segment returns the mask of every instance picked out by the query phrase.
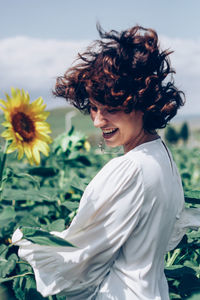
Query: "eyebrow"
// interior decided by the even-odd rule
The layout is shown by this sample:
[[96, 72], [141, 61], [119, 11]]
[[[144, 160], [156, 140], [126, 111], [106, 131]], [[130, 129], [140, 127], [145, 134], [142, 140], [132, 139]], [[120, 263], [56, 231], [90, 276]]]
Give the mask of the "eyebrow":
[[89, 100], [89, 103], [95, 106], [101, 106], [105, 107], [106, 106], [100, 103], [95, 103], [91, 100]]
[[88, 99], [89, 103], [94, 104], [93, 101], [93, 100]]
[[91, 101], [89, 101], [89, 104], [96, 105], [96, 104]]

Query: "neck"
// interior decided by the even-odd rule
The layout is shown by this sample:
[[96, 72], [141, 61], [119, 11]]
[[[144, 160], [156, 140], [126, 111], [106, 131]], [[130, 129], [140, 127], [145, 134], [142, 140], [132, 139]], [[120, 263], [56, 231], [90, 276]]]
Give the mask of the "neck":
[[144, 143], [149, 142], [155, 140], [159, 138], [159, 136], [156, 132], [151, 134], [146, 132], [142, 129], [138, 135], [133, 141], [126, 145], [124, 145], [124, 153], [126, 153], [138, 146]]

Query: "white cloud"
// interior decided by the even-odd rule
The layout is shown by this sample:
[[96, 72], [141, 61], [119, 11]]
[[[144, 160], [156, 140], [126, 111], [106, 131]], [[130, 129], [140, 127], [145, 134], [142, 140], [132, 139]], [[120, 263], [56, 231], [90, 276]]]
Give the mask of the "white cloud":
[[[19, 36], [12, 38], [8, 38], [0, 40], [0, 98], [4, 97], [4, 92], [10, 92], [10, 86], [23, 88], [31, 93], [35, 97], [42, 95], [50, 107], [53, 104], [50, 104], [51, 90], [54, 86], [56, 77], [63, 74], [72, 63], [76, 57], [78, 52], [82, 52], [91, 42], [87, 40], [83, 41], [66, 41], [49, 39], [45, 40]], [[196, 113], [200, 110], [199, 91], [200, 65], [200, 40], [176, 39], [162, 36], [161, 41], [162, 49], [169, 48], [175, 51], [171, 56], [172, 66], [176, 68], [176, 73], [175, 77], [178, 87], [184, 90], [186, 94], [187, 100], [186, 106], [182, 109], [182, 113]]]
[[89, 41], [68, 41], [48, 40], [36, 39], [28, 37], [16, 37], [14, 38], [9, 38], [0, 40], [0, 72], [1, 92], [0, 96], [3, 97], [4, 92], [10, 92], [10, 87], [12, 86], [25, 89], [35, 96], [51, 94], [50, 91], [54, 86], [56, 77], [63, 74], [76, 58], [78, 52], [83, 50], [89, 43]]

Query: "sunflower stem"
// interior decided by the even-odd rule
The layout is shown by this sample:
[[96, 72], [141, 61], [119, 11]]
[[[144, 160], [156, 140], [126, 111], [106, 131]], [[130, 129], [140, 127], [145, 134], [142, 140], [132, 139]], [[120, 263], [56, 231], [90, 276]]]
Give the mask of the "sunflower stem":
[[8, 147], [8, 142], [6, 141], [4, 148], [3, 155], [1, 163], [0, 174], [0, 201], [2, 200], [3, 184], [3, 174], [6, 162], [7, 154], [6, 152]]
[[16, 278], [24, 277], [25, 276], [30, 275], [34, 275], [34, 273], [32, 272], [27, 272], [22, 274], [21, 274], [9, 277], [7, 277], [3, 278], [2, 282], [5, 282], [13, 280]]

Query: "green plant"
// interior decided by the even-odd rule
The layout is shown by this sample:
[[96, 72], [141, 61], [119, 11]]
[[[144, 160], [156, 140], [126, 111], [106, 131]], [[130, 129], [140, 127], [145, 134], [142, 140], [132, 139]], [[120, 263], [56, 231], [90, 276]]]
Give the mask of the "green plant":
[[[70, 132], [61, 134], [54, 140], [48, 157], [42, 156], [40, 165], [35, 167], [29, 165], [25, 158], [20, 163], [13, 152], [7, 156], [7, 167], [4, 162], [5, 153], [1, 149], [0, 160], [5, 166], [2, 170], [0, 212], [0, 283], [11, 291], [10, 299], [28, 300], [29, 299], [40, 300], [44, 299], [36, 290], [33, 271], [27, 263], [19, 259], [17, 252], [17, 247], [11, 247], [11, 237], [16, 228], [21, 227], [26, 237], [35, 242], [38, 237], [38, 230], [42, 230], [43, 238], [42, 243], [57, 242], [47, 233], [51, 231], [62, 231], [68, 227], [76, 213], [82, 193], [88, 183], [98, 171], [113, 155], [109, 154], [100, 154], [94, 149], [90, 149], [85, 136], [71, 128]], [[200, 292], [200, 271], [199, 267], [200, 259], [200, 230], [196, 232], [192, 231], [187, 233], [176, 249], [167, 253], [165, 271], [169, 285], [171, 299], [187, 299]], [[200, 207], [200, 164], [199, 160], [200, 149], [172, 148], [173, 155], [180, 172], [185, 192], [186, 206], [191, 207]], [[65, 300], [57, 295], [46, 298], [50, 300]]]
[[[68, 227], [76, 213], [82, 193], [86, 185], [104, 163], [108, 160], [111, 155], [100, 155], [94, 151], [90, 151], [86, 138], [82, 133], [75, 132], [73, 127], [68, 133], [64, 133], [57, 137], [51, 146], [51, 151], [48, 157], [41, 156], [41, 165], [35, 167], [29, 165], [26, 159], [20, 162], [17, 161], [14, 153], [7, 156], [7, 163], [2, 176], [4, 184], [2, 192], [2, 199], [0, 203], [0, 282], [13, 293], [9, 296], [19, 299], [43, 299], [41, 295], [36, 291], [34, 276], [31, 267], [25, 262], [20, 260], [17, 254], [17, 247], [12, 247], [11, 241], [11, 237], [16, 228], [21, 227], [24, 231], [28, 226], [28, 234], [24, 232], [26, 238], [40, 243], [59, 242], [47, 234], [51, 231], [62, 231]], [[61, 300], [62, 298], [58, 296], [49, 297], [49, 300], [54, 299]], [[1, 159], [5, 153], [1, 151]], [[38, 229], [42, 230], [38, 236]], [[41, 242], [41, 232], [43, 236]]]
[[188, 143], [187, 142], [189, 138], [190, 132], [189, 133], [189, 128], [187, 122], [184, 122], [181, 127], [180, 129], [179, 136], [183, 141], [184, 143]]
[[165, 139], [168, 144], [175, 144], [177, 143], [179, 139], [179, 135], [178, 133], [175, 129], [175, 128], [170, 125], [171, 126], [167, 126], [167, 128], [165, 130], [165, 136], [164, 134]]

